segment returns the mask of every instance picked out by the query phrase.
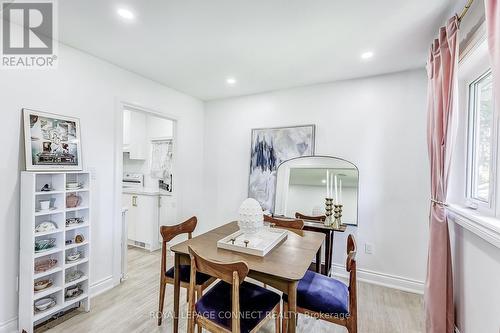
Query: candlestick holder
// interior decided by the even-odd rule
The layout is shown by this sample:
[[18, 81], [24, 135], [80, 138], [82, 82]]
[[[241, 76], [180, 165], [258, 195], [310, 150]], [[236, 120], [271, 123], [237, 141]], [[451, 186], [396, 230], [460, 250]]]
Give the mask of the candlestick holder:
[[333, 228], [338, 229], [342, 224], [341, 220], [342, 214], [342, 209], [343, 205], [341, 204], [334, 204], [333, 207], [333, 223], [331, 224]]
[[333, 198], [325, 198], [325, 214], [326, 218], [324, 222], [325, 226], [329, 226], [332, 225], [333, 221], [333, 208], [334, 210]]

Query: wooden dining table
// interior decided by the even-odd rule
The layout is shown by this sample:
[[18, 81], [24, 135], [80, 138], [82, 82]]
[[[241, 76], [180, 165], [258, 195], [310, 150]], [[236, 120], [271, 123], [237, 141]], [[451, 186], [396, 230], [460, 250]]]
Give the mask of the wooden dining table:
[[248, 277], [270, 286], [288, 295], [289, 313], [285, 314], [289, 319], [288, 332], [296, 333], [297, 284], [303, 278], [311, 263], [320, 249], [324, 240], [324, 234], [310, 231], [288, 229], [288, 238], [263, 257], [250, 255], [243, 253], [217, 248], [217, 241], [239, 230], [237, 222], [232, 222], [222, 226], [171, 247], [174, 257], [175, 272], [174, 277], [174, 307], [173, 332], [178, 333], [179, 316], [180, 278], [179, 273], [181, 265], [190, 265], [188, 247], [192, 247], [207, 259], [225, 262], [243, 261], [247, 263], [249, 270]]

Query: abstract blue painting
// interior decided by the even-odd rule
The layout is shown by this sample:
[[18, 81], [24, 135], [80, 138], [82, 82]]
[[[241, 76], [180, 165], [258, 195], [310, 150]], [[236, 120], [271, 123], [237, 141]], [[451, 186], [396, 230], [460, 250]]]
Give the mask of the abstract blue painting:
[[276, 182], [276, 170], [281, 163], [290, 159], [305, 156], [314, 156], [315, 125], [303, 125], [305, 126], [282, 127], [278, 128], [256, 129], [252, 129], [251, 156], [248, 196], [257, 200], [261, 205], [265, 211], [272, 213], [274, 210], [274, 205]]

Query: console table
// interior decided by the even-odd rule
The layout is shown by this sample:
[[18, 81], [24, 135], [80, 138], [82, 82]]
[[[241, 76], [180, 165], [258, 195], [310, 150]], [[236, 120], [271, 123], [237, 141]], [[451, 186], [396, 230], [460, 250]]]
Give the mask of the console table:
[[330, 226], [325, 226], [322, 221], [304, 220], [304, 230], [325, 233], [325, 249], [324, 253], [325, 257], [325, 264], [323, 268], [321, 264], [321, 258], [319, 250], [316, 259], [316, 272], [320, 273], [327, 276], [331, 276], [332, 271], [333, 253], [333, 248], [334, 232], [345, 232], [347, 227], [346, 225], [342, 225], [338, 228], [334, 228]]

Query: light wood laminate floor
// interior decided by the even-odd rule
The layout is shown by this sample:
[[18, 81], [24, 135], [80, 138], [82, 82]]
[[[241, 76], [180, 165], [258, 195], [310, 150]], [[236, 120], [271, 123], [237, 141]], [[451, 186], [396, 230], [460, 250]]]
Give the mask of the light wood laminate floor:
[[[172, 317], [165, 318], [162, 327], [157, 327], [157, 321], [152, 315], [157, 310], [158, 302], [160, 255], [160, 251], [152, 253], [138, 249], [130, 248], [128, 264], [129, 270], [128, 279], [119, 286], [92, 299], [91, 313], [81, 313], [45, 332], [53, 333], [64, 332], [85, 333], [164, 332], [172, 332]], [[359, 333], [408, 333], [423, 332], [423, 303], [422, 296], [379, 286], [358, 282], [358, 295]], [[332, 333], [347, 332], [343, 327], [299, 315], [297, 332]], [[173, 307], [173, 287], [168, 285], [165, 303], [165, 312], [169, 314]], [[181, 288], [181, 309], [186, 315], [186, 297], [185, 290]], [[271, 321], [261, 332], [266, 333], [275, 332]], [[182, 319], [180, 323], [180, 332], [186, 332], [186, 320]], [[168, 263], [172, 263], [171, 257]]]

